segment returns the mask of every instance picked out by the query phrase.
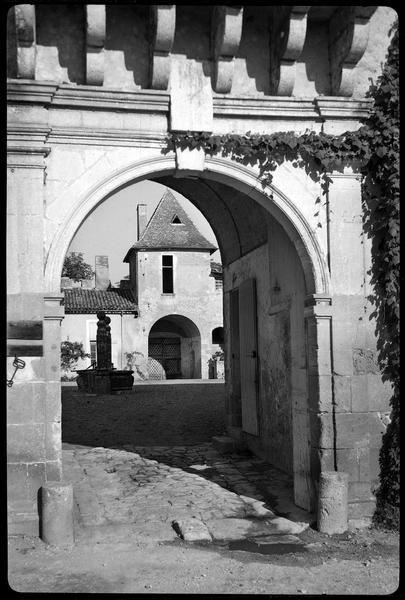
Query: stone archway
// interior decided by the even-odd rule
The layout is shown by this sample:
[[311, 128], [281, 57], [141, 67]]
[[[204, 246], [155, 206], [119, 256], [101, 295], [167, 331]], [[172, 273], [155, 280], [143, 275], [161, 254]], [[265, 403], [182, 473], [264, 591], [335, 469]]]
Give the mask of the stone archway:
[[[201, 335], [195, 323], [188, 318], [178, 314], [171, 314], [163, 317], [154, 323], [149, 332], [148, 341], [148, 358], [161, 365], [165, 379], [201, 379]], [[152, 363], [149, 368], [149, 379], [161, 379], [160, 368], [155, 374]]]
[[[56, 227], [50, 218], [53, 228], [45, 237], [49, 237], [44, 274], [45, 289], [50, 292], [58, 292], [63, 261], [70, 243], [81, 224], [94, 209], [111, 194], [132, 183], [146, 179], [157, 180], [167, 177], [182, 177], [177, 167], [176, 157], [172, 154], [166, 156], [156, 155], [144, 160], [139, 160], [124, 166], [111, 167], [111, 163], [105, 158], [105, 166], [101, 160], [95, 172], [90, 167], [84, 175], [80, 187], [80, 194], [73, 205], [71, 201], [71, 192], [67, 191], [54, 201], [56, 208], [52, 208], [53, 213], [57, 212], [57, 205], [63, 205], [70, 207], [60, 223]], [[256, 170], [249, 168], [226, 159], [214, 157], [205, 159], [205, 167], [198, 176], [203, 180], [218, 181], [245, 194], [265, 209], [282, 225], [296, 248], [303, 266], [308, 294], [329, 294], [329, 275], [326, 261], [316, 236], [308, 221], [292, 200], [285, 195], [279, 188], [272, 185], [264, 188], [259, 183]]]
[[[50, 244], [45, 271], [45, 286], [50, 292], [58, 289], [63, 259], [72, 237], [87, 215], [107, 197], [119, 189], [143, 179], [150, 179], [172, 187], [194, 202], [208, 220], [217, 238], [221, 253], [229, 267], [224, 274], [224, 324], [227, 335], [225, 355], [231, 356], [232, 309], [230, 303], [232, 288], [240, 286], [249, 271], [257, 283], [257, 307], [260, 323], [260, 336], [253, 342], [259, 346], [250, 354], [257, 357], [256, 374], [251, 373], [251, 392], [259, 379], [261, 389], [249, 410], [256, 413], [257, 426], [252, 430], [244, 423], [243, 410], [245, 391], [241, 391], [238, 370], [242, 363], [225, 362], [225, 378], [227, 382], [227, 427], [232, 435], [244, 435], [250, 448], [270, 461], [277, 462], [294, 477], [295, 500], [298, 505], [307, 509], [315, 507], [316, 483], [320, 471], [317, 435], [318, 419], [318, 392], [313, 390], [312, 411], [308, 404], [309, 382], [318, 376], [318, 361], [316, 352], [317, 324], [314, 308], [305, 308], [306, 304], [317, 304], [319, 298], [328, 302], [329, 278], [327, 264], [316, 235], [303, 213], [294, 202], [274, 186], [263, 189], [258, 180], [256, 171], [222, 158], [206, 158], [203, 170], [194, 172], [191, 180], [189, 169], [179, 169], [176, 156], [154, 157], [112, 170], [110, 164], [105, 165], [109, 175], [96, 185], [91, 170], [83, 176], [88, 183], [74, 205], [68, 211]], [[293, 269], [282, 288], [288, 294], [278, 302], [279, 283], [268, 263], [268, 252], [286, 257]], [[248, 240], [256, 239], [257, 228], [267, 222], [269, 241], [261, 241], [260, 251], [253, 261], [258, 260], [259, 269], [253, 268], [249, 256], [258, 250]], [[202, 195], [214, 204], [214, 212], [209, 213], [208, 202], [200, 202]], [[278, 357], [271, 365], [266, 357], [271, 355]], [[263, 303], [263, 298], [271, 298], [271, 307]], [[278, 263], [281, 278], [286, 268]], [[281, 434], [272, 426], [272, 422], [281, 427]], [[307, 192], [307, 203], [315, 200]], [[221, 208], [219, 200], [228, 195]], [[308, 360], [308, 350], [315, 359]], [[274, 393], [281, 386], [282, 394]], [[253, 219], [249, 230], [248, 219]], [[279, 456], [287, 457], [280, 462]], [[103, 165], [98, 164], [98, 173]]]

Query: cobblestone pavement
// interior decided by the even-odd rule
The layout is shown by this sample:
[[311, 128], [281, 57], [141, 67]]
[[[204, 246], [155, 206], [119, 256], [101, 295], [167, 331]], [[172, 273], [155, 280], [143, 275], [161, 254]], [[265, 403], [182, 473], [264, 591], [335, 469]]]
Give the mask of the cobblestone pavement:
[[[122, 526], [124, 533], [127, 526], [155, 535], [156, 539], [171, 539], [176, 536], [172, 526], [173, 521], [195, 517], [205, 522], [215, 519], [256, 517], [268, 515], [272, 517], [283, 513], [277, 505], [277, 497], [283, 496], [282, 507], [292, 506], [292, 483], [288, 476], [274, 468], [266, 462], [247, 453], [241, 454], [221, 455], [209, 442], [191, 446], [163, 446], [145, 447], [126, 445], [119, 449], [63, 444], [65, 478], [73, 483], [78, 512], [77, 516], [82, 528], [113, 527]], [[295, 520], [304, 520], [310, 516], [302, 511]], [[284, 516], [292, 516], [288, 511]]]

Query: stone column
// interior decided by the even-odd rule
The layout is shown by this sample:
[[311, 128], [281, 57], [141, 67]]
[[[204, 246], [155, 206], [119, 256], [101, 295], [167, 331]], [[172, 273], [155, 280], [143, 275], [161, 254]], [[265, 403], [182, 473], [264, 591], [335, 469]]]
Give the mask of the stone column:
[[43, 194], [45, 158], [49, 151], [43, 144], [44, 137], [39, 134], [29, 139], [28, 133], [24, 140], [11, 137], [8, 150], [7, 207], [7, 310], [8, 332], [7, 361], [7, 380], [12, 376], [14, 356], [17, 356], [25, 362], [25, 368], [16, 372], [12, 387], [7, 387], [7, 418], [9, 533], [38, 534], [38, 510], [37, 497], [38, 489], [46, 479], [46, 378], [46, 358], [44, 350], [44, 311], [43, 288], [44, 257], [43, 246]]
[[45, 424], [46, 481], [56, 482], [62, 480], [62, 454], [61, 421], [61, 381], [60, 358], [61, 332], [61, 322], [64, 317], [64, 309], [61, 303], [63, 298], [62, 294], [56, 294], [47, 293], [44, 298], [44, 344], [46, 391]]
[[[334, 412], [332, 388], [331, 322], [332, 314], [331, 299], [326, 296], [312, 295], [305, 300], [306, 307], [304, 311], [307, 351], [307, 362], [309, 406], [309, 413], [307, 421], [310, 431], [310, 469], [312, 484], [309, 490], [310, 506], [305, 508], [312, 511], [316, 510], [317, 489], [320, 473], [326, 470], [334, 470], [335, 466], [333, 461], [335, 440], [334, 431]], [[294, 450], [298, 440], [294, 439]], [[326, 453], [328, 460], [326, 464], [324, 458]]]

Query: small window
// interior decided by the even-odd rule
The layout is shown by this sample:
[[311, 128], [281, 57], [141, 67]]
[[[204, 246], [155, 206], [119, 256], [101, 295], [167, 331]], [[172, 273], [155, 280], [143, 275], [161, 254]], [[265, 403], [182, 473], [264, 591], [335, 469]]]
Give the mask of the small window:
[[215, 290], [222, 290], [223, 288], [223, 280], [218, 278], [216, 278], [215, 281]]
[[174, 215], [174, 217], [172, 219], [171, 223], [174, 224], [179, 225], [177, 224], [182, 224], [182, 223], [179, 217], [177, 216], [179, 215]]
[[215, 344], [223, 345], [224, 343], [224, 331], [223, 327], [216, 327], [212, 332], [212, 343]]
[[90, 356], [91, 364], [92, 364], [97, 361], [97, 347], [96, 340], [90, 340]]
[[173, 280], [173, 256], [169, 255], [162, 255], [162, 289], [163, 293], [174, 293]]

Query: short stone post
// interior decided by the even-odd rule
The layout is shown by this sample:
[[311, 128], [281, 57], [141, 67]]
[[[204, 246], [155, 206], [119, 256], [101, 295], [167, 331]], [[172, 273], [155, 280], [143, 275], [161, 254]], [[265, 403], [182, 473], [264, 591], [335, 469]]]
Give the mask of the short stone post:
[[42, 529], [41, 536], [44, 542], [50, 545], [57, 546], [66, 546], [74, 544], [73, 515], [73, 490], [72, 485], [61, 482], [49, 482], [41, 488], [42, 516]]
[[348, 527], [348, 474], [343, 472], [337, 472], [332, 471], [321, 473], [319, 483], [318, 510], [318, 519], [317, 517], [318, 530], [323, 533], [331, 534], [342, 533], [346, 531]]

